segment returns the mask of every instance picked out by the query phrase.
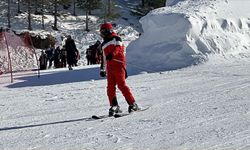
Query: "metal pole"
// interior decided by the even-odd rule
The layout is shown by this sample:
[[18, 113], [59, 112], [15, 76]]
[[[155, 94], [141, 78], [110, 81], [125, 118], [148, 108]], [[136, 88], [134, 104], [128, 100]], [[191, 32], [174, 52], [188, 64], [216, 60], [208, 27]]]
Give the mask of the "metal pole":
[[13, 83], [13, 78], [12, 65], [10, 54], [9, 48], [7, 40], [5, 33], [5, 30], [4, 32], [4, 36], [7, 48], [8, 53], [9, 65], [11, 76], [11, 83]]

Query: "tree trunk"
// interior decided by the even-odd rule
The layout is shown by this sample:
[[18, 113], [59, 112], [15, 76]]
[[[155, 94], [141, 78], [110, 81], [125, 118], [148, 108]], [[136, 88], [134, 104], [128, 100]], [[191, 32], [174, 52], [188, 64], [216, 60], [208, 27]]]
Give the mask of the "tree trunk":
[[17, 8], [18, 6], [17, 10], [18, 8], [18, 13], [21, 13], [20, 6], [20, 0], [18, 0], [18, 4]]
[[54, 30], [58, 30], [57, 27], [57, 0], [54, 0], [54, 24], [53, 28]]
[[85, 9], [86, 13], [86, 29], [84, 30], [89, 31], [90, 31], [88, 25], [89, 21], [88, 23], [89, 18], [88, 20], [89, 14], [89, 9], [90, 5], [89, 4], [89, 0], [87, 0], [86, 5], [86, 11]]
[[108, 0], [108, 16], [112, 15], [111, 14], [111, 2], [112, 4], [111, 0]]
[[8, 28], [10, 28], [11, 27], [10, 22], [10, 15], [11, 17], [10, 10], [10, 0], [8, 0], [8, 10], [7, 14], [8, 22]]
[[28, 3], [28, 30], [32, 30], [31, 23], [31, 0], [29, 0]]
[[38, 0], [35, 0], [35, 13], [38, 13]]
[[142, 7], [146, 6], [145, 5], [145, 0], [142, 0]]
[[76, 16], [76, 0], [74, 0], [73, 3], [73, 15]]
[[45, 29], [44, 20], [44, 0], [42, 0], [42, 7], [41, 11], [42, 15], [42, 29], [44, 30]]

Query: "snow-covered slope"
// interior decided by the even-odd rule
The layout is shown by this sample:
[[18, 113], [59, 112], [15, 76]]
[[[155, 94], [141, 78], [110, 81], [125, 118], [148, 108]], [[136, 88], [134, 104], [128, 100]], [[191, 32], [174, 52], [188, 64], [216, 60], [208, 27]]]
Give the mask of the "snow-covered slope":
[[219, 58], [248, 58], [250, 55], [250, 10], [249, 12], [250, 1], [244, 0], [184, 0], [171, 0], [166, 2], [168, 6], [154, 10], [140, 20], [144, 31], [139, 39], [132, 43], [128, 48], [129, 62], [134, 63], [154, 71], [167, 70], [180, 68], [212, 59], [213, 60], [215, 56], [219, 56]]
[[[153, 11], [141, 20], [143, 24], [144, 32], [139, 39], [129, 45], [127, 50], [128, 68], [134, 71], [153, 71], [178, 68], [197, 63], [202, 60], [213, 60], [201, 65], [194, 66], [177, 70], [131, 76], [126, 80], [140, 107], [151, 106], [147, 111], [136, 113], [129, 116], [116, 119], [112, 118], [101, 120], [91, 121], [90, 117], [94, 114], [107, 114], [109, 107], [106, 95], [106, 79], [99, 78], [99, 66], [79, 66], [70, 71], [66, 68], [45, 70], [41, 72], [39, 80], [34, 72], [23, 72], [14, 74], [14, 83], [9, 83], [9, 74], [0, 74], [0, 149], [7, 150], [115, 150], [229, 150], [250, 150], [250, 72], [249, 68], [250, 62], [248, 58], [249, 42], [249, 11], [243, 8], [249, 6], [247, 1], [240, 1], [204, 0], [169, 0], [171, 6]], [[79, 43], [83, 47], [95, 40], [98, 35], [93, 32], [83, 36], [79, 29], [72, 28], [72, 24], [79, 26], [69, 20], [59, 20], [64, 26], [61, 30], [74, 35]], [[129, 40], [137, 38], [134, 28], [118, 24], [116, 30], [125, 34], [125, 43], [129, 44]], [[128, 106], [119, 90], [117, 96], [121, 108], [126, 111]], [[238, 58], [236, 62], [232, 57]], [[225, 62], [225, 58], [230, 58]]]
[[[0, 149], [3, 150], [185, 150], [250, 150], [250, 103], [249, 99], [250, 95], [250, 70], [246, 69], [250, 64], [241, 62], [216, 65], [211, 65], [207, 64], [169, 72], [129, 76], [127, 82], [136, 98], [137, 102], [141, 107], [149, 105], [151, 106], [149, 110], [124, 117], [116, 119], [110, 118], [102, 120], [93, 121], [89, 121], [89, 117], [93, 115], [100, 115], [107, 114], [109, 109], [108, 100], [106, 96], [106, 79], [100, 79], [97, 67], [84, 67], [69, 71], [67, 69], [49, 70], [43, 72], [40, 80], [34, 75], [30, 74], [23, 76], [15, 76], [16, 79], [14, 84], [0, 84]], [[127, 110], [127, 104], [119, 91], [117, 95], [121, 108], [125, 111]]]

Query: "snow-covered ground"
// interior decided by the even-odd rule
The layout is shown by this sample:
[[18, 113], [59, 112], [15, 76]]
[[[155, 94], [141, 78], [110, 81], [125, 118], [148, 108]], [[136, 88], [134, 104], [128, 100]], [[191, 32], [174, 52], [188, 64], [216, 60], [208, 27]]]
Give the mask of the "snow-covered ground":
[[[169, 0], [166, 7], [155, 10], [140, 20], [144, 31], [138, 39], [131, 43], [131, 41], [137, 38], [137, 30], [120, 20], [116, 28], [117, 32], [124, 32], [126, 39], [129, 77], [127, 81], [140, 107], [151, 106], [148, 110], [117, 119], [111, 118], [93, 121], [89, 119], [92, 115], [107, 114], [109, 108], [106, 93], [106, 79], [99, 77], [99, 66], [80, 66], [69, 72], [66, 68], [42, 71], [39, 80], [35, 72], [14, 73], [15, 83], [9, 84], [9, 74], [0, 75], [0, 149], [9, 150], [43, 150], [51, 149], [55, 150], [100, 149], [135, 150], [196, 149], [229, 149], [246, 150], [250, 149], [250, 73], [249, 66], [250, 36], [249, 31], [250, 23], [248, 7], [250, 2], [242, 0]], [[77, 39], [90, 43], [97, 37], [97, 33], [81, 36], [75, 32]], [[118, 98], [121, 108], [126, 112], [128, 106], [118, 90]], [[127, 6], [123, 2], [119, 1], [120, 6]], [[65, 32], [69, 26], [65, 26]]]
[[[139, 105], [144, 106], [151, 105], [150, 109], [143, 112], [139, 112], [129, 116], [116, 119], [110, 118], [102, 120], [88, 121], [89, 117], [93, 115], [99, 115], [107, 114], [108, 110], [108, 101], [106, 97], [106, 79], [99, 79], [98, 69], [95, 67], [87, 68], [83, 67], [73, 71], [61, 70], [50, 72], [44, 72], [39, 80], [36, 75], [16, 78], [20, 81], [19, 83], [0, 85], [0, 149], [8, 150], [47, 149], [64, 150], [91, 149], [123, 149], [129, 150], [134, 149], [143, 150], [148, 149], [152, 150], [167, 149], [233, 149], [246, 150], [250, 149], [250, 103], [249, 99], [250, 77], [249, 63], [236, 62], [231, 64], [209, 64], [192, 67], [180, 70], [149, 74], [142, 74], [129, 77], [127, 81], [133, 92]], [[118, 97], [121, 106], [124, 111], [127, 111], [127, 104], [119, 92]]]

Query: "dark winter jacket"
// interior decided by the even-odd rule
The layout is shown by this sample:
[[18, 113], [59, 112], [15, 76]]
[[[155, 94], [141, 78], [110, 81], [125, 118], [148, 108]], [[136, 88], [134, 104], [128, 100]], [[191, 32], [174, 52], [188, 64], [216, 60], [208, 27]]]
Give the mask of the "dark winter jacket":
[[65, 49], [67, 53], [67, 61], [69, 65], [70, 65], [74, 64], [76, 60], [77, 50], [75, 43], [73, 39], [67, 39], [65, 45]]

